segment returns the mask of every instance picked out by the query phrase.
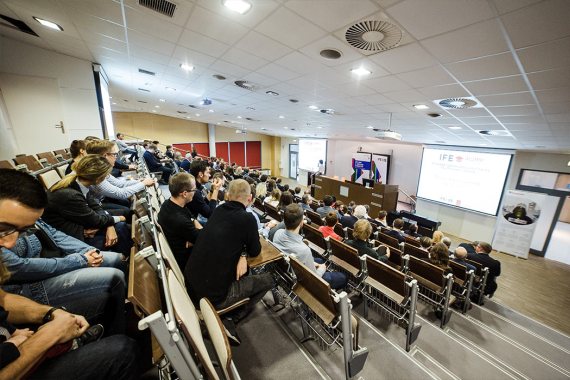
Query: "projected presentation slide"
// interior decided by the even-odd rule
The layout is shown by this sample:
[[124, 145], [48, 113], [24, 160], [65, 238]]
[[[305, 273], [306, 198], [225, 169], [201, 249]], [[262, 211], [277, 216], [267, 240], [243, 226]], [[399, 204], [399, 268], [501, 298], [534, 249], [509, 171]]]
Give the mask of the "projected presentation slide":
[[442, 149], [424, 148], [420, 177], [417, 194], [419, 198], [430, 200], [491, 215], [496, 215], [506, 179], [511, 159], [511, 154], [497, 154], [493, 153]]
[[323, 139], [299, 139], [299, 168], [302, 169], [315, 172], [319, 171], [320, 162], [322, 159], [323, 167], [326, 165], [327, 155], [327, 140]]

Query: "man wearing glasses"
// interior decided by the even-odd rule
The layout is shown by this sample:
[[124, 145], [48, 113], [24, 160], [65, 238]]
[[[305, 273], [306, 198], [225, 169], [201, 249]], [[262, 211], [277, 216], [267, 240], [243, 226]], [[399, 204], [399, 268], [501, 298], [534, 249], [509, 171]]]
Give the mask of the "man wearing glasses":
[[182, 270], [185, 268], [186, 263], [202, 227], [200, 223], [192, 217], [190, 210], [184, 206], [191, 202], [197, 190], [194, 176], [185, 172], [180, 172], [169, 179], [169, 190], [171, 194], [171, 198], [163, 203], [160, 211], [158, 215], [158, 221], [172, 250], [178, 264]]
[[[136, 378], [136, 350], [134, 342], [123, 335], [114, 335], [99, 341], [50, 359], [45, 359], [46, 353], [56, 345], [67, 343], [83, 334], [89, 326], [85, 318], [50, 305], [51, 301], [45, 292], [44, 283], [38, 279], [32, 283], [21, 282], [16, 285], [20, 288], [19, 294], [34, 293], [46, 295], [45, 304], [37, 303], [25, 297], [0, 290], [0, 378], [19, 378], [24, 376], [35, 378]], [[99, 266], [110, 257], [99, 257], [99, 253], [77, 240], [60, 233], [38, 220], [47, 204], [47, 197], [40, 183], [28, 174], [8, 169], [0, 169], [0, 283], [18, 279], [22, 271], [33, 259], [25, 258], [16, 265], [12, 265], [17, 253], [25, 255], [43, 250], [43, 242], [33, 234], [42, 231], [55, 246], [46, 247], [46, 253], [59, 247], [62, 251], [88, 249], [82, 254], [71, 254], [59, 259], [43, 259], [43, 271], [37, 266], [33, 272], [27, 272], [28, 276], [56, 275], [72, 270], [64, 275], [75, 274], [60, 285], [60, 293], [67, 292], [70, 311], [87, 310], [107, 314], [113, 307], [100, 301], [108, 295], [103, 288], [96, 286], [98, 278], [106, 278], [105, 269], [122, 277], [122, 272], [114, 268], [86, 269], [71, 270], [74, 263], [80, 268]], [[26, 335], [14, 334], [14, 325], [36, 325], [41, 327], [35, 331], [27, 331]], [[89, 271], [97, 271], [99, 276], [93, 277], [88, 285], [84, 283]], [[124, 308], [124, 278], [116, 286], [122, 290]], [[53, 298], [57, 297], [58, 293], [53, 293]], [[79, 275], [79, 271], [88, 271]]]

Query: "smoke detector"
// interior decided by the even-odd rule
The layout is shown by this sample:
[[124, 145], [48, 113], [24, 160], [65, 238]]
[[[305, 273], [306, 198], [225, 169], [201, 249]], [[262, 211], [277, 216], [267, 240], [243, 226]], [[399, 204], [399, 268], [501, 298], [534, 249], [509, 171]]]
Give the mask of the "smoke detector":
[[452, 98], [442, 99], [433, 101], [441, 107], [445, 109], [463, 109], [481, 107], [475, 98], [465, 97], [459, 98]]

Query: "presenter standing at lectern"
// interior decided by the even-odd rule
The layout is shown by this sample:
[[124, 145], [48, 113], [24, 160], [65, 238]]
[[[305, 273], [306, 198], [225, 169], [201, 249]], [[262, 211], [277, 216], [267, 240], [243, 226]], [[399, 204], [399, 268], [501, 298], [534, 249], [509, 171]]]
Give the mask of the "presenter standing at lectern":
[[325, 173], [325, 165], [323, 160], [321, 159], [318, 164], [318, 173], [316, 174], [324, 175]]

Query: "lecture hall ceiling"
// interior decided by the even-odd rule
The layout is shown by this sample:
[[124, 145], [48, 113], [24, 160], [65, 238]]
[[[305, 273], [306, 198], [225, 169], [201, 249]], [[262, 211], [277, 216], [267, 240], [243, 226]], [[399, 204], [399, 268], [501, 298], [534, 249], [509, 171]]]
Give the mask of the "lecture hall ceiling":
[[[173, 0], [176, 8], [171, 18], [139, 5], [139, 0], [2, 0], [0, 4], [0, 14], [24, 21], [39, 37], [34, 37], [0, 25], [0, 34], [48, 49], [101, 64], [109, 77], [114, 110], [151, 112], [280, 136], [375, 140], [379, 130], [391, 128], [409, 142], [505, 148], [570, 151], [570, 1], [562, 0], [251, 0], [252, 8], [242, 16], [224, 7], [221, 0]], [[383, 50], [369, 51], [350, 46], [346, 38], [347, 29], [361, 21], [377, 21], [394, 28], [383, 34], [373, 31], [360, 36], [365, 41], [384, 44]], [[434, 101], [449, 98], [474, 100], [475, 107], [462, 109], [443, 108]], [[52, 21], [63, 27], [62, 33], [46, 28], [33, 20], [33, 15]], [[324, 48], [341, 52], [338, 59], [323, 58], [320, 53]], [[351, 71], [359, 67], [371, 73], [360, 76]], [[182, 70], [181, 63], [193, 67], [192, 71]], [[416, 109], [413, 105], [426, 105], [428, 109]], [[211, 100], [211, 104], [199, 105], [205, 99]], [[139, 68], [155, 74], [140, 73]], [[442, 114], [435, 119], [429, 113]]]

